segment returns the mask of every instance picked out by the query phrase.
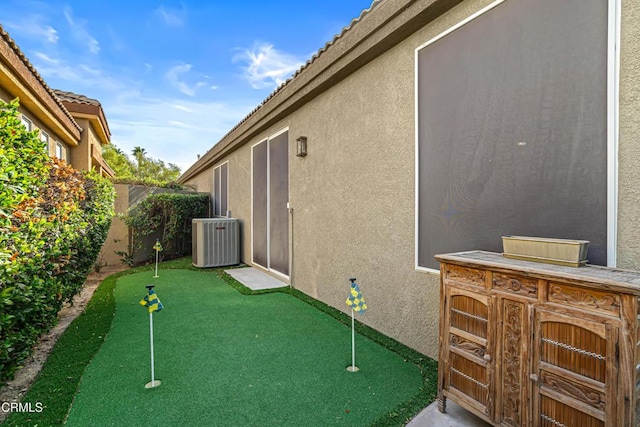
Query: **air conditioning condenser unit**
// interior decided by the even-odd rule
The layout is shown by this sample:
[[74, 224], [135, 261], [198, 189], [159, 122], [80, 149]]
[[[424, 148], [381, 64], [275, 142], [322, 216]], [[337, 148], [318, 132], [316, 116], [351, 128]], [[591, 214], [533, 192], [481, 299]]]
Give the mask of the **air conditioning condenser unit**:
[[239, 246], [240, 242], [239, 231], [239, 220], [232, 218], [204, 218], [204, 219], [192, 219], [192, 249], [193, 265], [202, 268], [235, 265], [240, 263], [239, 254]]

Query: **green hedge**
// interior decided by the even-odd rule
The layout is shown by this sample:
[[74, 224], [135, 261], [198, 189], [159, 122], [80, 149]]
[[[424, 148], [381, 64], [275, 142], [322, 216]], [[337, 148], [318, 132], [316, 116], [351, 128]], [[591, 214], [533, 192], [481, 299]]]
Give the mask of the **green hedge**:
[[192, 249], [192, 219], [206, 217], [210, 206], [210, 195], [201, 193], [160, 193], [150, 195], [130, 209], [124, 217], [125, 224], [133, 230], [133, 240], [127, 256], [123, 259], [136, 260], [136, 252], [142, 250], [149, 250], [154, 243], [148, 241], [148, 237], [159, 232], [159, 239], [163, 248], [161, 258], [171, 259], [190, 254]]
[[90, 269], [95, 262], [111, 222], [115, 192], [111, 183], [93, 172], [78, 172], [63, 161], [49, 158], [37, 131], [27, 132], [20, 121], [17, 100], [8, 104], [0, 101], [0, 384], [11, 378], [14, 372], [28, 355], [39, 336], [50, 329], [57, 320], [57, 314], [64, 303], [70, 301], [82, 286]]

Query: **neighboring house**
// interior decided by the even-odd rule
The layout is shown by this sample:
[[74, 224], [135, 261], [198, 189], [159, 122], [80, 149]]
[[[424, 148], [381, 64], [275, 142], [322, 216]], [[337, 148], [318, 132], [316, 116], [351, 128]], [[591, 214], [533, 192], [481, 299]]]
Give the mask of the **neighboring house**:
[[103, 175], [111, 177], [115, 175], [102, 156], [102, 146], [110, 143], [110, 133], [107, 121], [101, 105], [99, 101], [85, 96], [66, 91], [54, 90], [54, 94], [61, 100], [65, 108], [69, 111], [76, 122], [80, 125], [83, 130], [80, 143], [75, 149], [71, 150], [69, 158], [71, 164], [78, 169], [94, 169]]
[[4, 29], [0, 25], [0, 99], [7, 102], [19, 97], [22, 121], [28, 130], [39, 130], [41, 139], [46, 142], [49, 155], [65, 160], [77, 169], [94, 169], [103, 176], [113, 177], [114, 173], [102, 158], [102, 145], [109, 143], [110, 135], [106, 119], [98, 101], [68, 92], [54, 91], [50, 88]]
[[[278, 277], [311, 296], [345, 311], [350, 277], [356, 277], [369, 307], [361, 321], [433, 358], [438, 354], [439, 267], [433, 254], [478, 249], [501, 252], [501, 236], [511, 234], [591, 240], [589, 259], [593, 263], [640, 269], [640, 60], [640, 3], [635, 0], [385, 0], [375, 2], [186, 171], [178, 180], [214, 195], [214, 212], [242, 220], [242, 261]], [[298, 152], [298, 142], [307, 142], [307, 155]]]

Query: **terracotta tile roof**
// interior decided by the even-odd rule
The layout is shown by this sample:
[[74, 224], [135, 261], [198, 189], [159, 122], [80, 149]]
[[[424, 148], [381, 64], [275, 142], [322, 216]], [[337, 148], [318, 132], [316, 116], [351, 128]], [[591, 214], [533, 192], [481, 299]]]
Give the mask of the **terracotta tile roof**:
[[93, 116], [97, 119], [104, 130], [104, 139], [107, 144], [110, 140], [111, 134], [105, 114], [100, 102], [97, 100], [83, 95], [68, 91], [53, 89], [53, 91], [58, 98], [72, 115], [77, 115], [77, 113], [89, 114]]
[[69, 112], [64, 106], [59, 98], [54, 93], [27, 58], [15, 42], [4, 29], [0, 23], [0, 36], [20, 59], [36, 79], [43, 87], [47, 93], [51, 96], [53, 100], [60, 108], [63, 112], [72, 122], [79, 131], [81, 128], [75, 121]]
[[54, 94], [63, 102], [69, 102], [74, 103], [91, 105], [101, 107], [101, 105], [99, 101], [95, 99], [87, 97], [83, 95], [74, 93], [69, 91], [64, 91], [56, 89], [53, 89]]
[[294, 79], [314, 62], [326, 51], [355, 26], [360, 21], [375, 8], [385, 0], [373, 0], [371, 6], [367, 9], [363, 10], [360, 15], [352, 20], [349, 25], [345, 26], [340, 33], [336, 35], [313, 55], [310, 59], [295, 72], [294, 75], [278, 86], [274, 91], [246, 116], [225, 134], [220, 140], [221, 141], [225, 139], [231, 133], [255, 114], [272, 98], [282, 90]]

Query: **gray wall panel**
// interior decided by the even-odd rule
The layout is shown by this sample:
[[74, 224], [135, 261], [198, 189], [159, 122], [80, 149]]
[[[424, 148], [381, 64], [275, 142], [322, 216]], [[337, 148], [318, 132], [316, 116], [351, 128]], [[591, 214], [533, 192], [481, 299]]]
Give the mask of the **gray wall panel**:
[[606, 264], [607, 224], [607, 103], [606, 80], [607, 58], [607, 2], [603, 0], [509, 0], [419, 51], [419, 219], [419, 266], [439, 268], [433, 254], [474, 249], [501, 251], [501, 235], [522, 235], [590, 240], [589, 263]]
[[228, 162], [220, 166], [220, 216], [227, 216], [228, 204]]
[[214, 216], [220, 215], [220, 210], [221, 212], [220, 205], [221, 207], [220, 198], [220, 191], [221, 171], [219, 167], [215, 168], [213, 174], [214, 174], [213, 193], [214, 191], [213, 198], [213, 205], [214, 209], [213, 210]]
[[253, 192], [253, 205], [252, 222], [253, 244], [253, 261], [258, 264], [264, 267], [268, 267], [267, 238], [267, 140], [253, 147], [252, 151], [253, 161], [253, 176], [252, 180]]
[[287, 204], [289, 200], [289, 190], [288, 145], [288, 131], [277, 136], [269, 141], [269, 149], [270, 201], [269, 205], [270, 215], [270, 267], [275, 270], [286, 275], [289, 275], [289, 228]]

